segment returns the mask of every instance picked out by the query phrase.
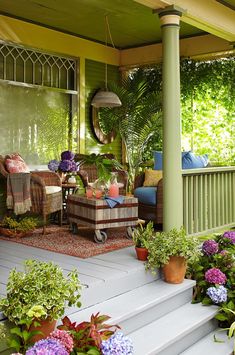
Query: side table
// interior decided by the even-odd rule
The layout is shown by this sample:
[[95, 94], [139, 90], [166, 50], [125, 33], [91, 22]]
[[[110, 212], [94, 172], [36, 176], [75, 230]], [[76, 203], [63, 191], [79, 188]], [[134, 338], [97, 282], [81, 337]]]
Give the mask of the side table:
[[109, 207], [104, 199], [86, 198], [88, 197], [77, 195], [69, 195], [67, 199], [67, 214], [70, 226], [73, 232], [76, 233], [78, 223], [82, 224], [94, 229], [94, 240], [98, 243], [104, 243], [107, 239], [107, 235], [104, 229], [119, 227], [127, 227], [127, 231], [126, 238], [132, 239], [133, 228], [138, 224], [138, 199], [134, 197], [130, 197], [124, 196], [124, 200], [122, 204], [118, 204], [113, 208]]

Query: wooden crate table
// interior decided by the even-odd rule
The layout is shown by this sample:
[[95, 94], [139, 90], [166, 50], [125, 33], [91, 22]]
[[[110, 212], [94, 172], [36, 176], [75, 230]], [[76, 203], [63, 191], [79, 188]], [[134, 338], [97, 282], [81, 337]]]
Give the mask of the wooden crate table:
[[104, 243], [107, 239], [107, 234], [103, 229], [119, 227], [127, 227], [126, 237], [130, 239], [132, 234], [133, 229], [138, 223], [138, 198], [124, 196], [124, 200], [122, 204], [117, 204], [114, 208], [110, 208], [105, 200], [103, 199], [88, 198], [84, 196], [74, 195], [69, 195], [67, 199], [67, 214], [71, 229], [75, 234], [77, 231], [77, 223], [82, 224], [94, 229], [94, 240], [98, 243]]

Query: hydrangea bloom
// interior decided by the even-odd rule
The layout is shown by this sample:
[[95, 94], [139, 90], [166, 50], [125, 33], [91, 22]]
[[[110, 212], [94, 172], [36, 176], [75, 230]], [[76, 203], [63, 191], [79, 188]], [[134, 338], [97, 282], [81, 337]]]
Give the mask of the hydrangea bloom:
[[49, 339], [44, 339], [39, 341], [35, 343], [33, 347], [29, 348], [26, 352], [26, 355], [69, 355], [68, 351], [65, 348], [58, 340], [47, 338]]
[[74, 158], [74, 153], [73, 153], [70, 151], [65, 151], [61, 153], [61, 160], [73, 160]]
[[202, 250], [204, 254], [208, 256], [213, 255], [217, 253], [219, 249], [219, 246], [217, 242], [213, 240], [208, 240], [204, 241], [204, 242], [202, 246]]
[[228, 253], [228, 251], [226, 250], [221, 250], [219, 254], [223, 256], [227, 255]]
[[231, 244], [235, 244], [235, 231], [228, 231], [224, 233], [223, 236], [225, 238], [229, 239]]
[[227, 280], [226, 275], [217, 268], [211, 268], [205, 272], [205, 280], [210, 283], [217, 284], [221, 284], [219, 285], [225, 284]]
[[132, 355], [133, 353], [133, 346], [132, 342], [129, 337], [124, 336], [122, 332], [117, 332], [112, 335], [108, 340], [102, 341], [101, 346], [101, 350], [103, 355]]
[[67, 172], [71, 171], [72, 167], [72, 162], [69, 160], [62, 160], [59, 165], [59, 170], [64, 171], [62, 172]]
[[49, 338], [54, 339], [55, 339], [61, 342], [64, 347], [70, 352], [73, 350], [73, 339], [71, 335], [66, 331], [65, 330], [61, 330], [57, 329], [50, 334]]
[[53, 160], [51, 160], [48, 164], [48, 166], [49, 170], [54, 171], [54, 172], [58, 170], [60, 162], [55, 159]]
[[228, 301], [227, 300], [227, 289], [223, 286], [222, 285], [218, 287], [209, 287], [206, 292], [208, 296], [209, 296], [213, 303], [217, 304]]

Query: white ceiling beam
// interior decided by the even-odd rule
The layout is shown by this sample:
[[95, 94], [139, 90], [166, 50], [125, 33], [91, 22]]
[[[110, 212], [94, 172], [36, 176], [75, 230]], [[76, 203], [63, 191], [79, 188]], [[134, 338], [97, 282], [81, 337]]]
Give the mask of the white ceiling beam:
[[175, 5], [180, 7], [186, 11], [183, 14], [181, 20], [200, 29], [231, 42], [235, 42], [235, 11], [221, 4], [214, 0], [134, 0], [134, 1], [151, 8], [154, 10], [168, 6]]

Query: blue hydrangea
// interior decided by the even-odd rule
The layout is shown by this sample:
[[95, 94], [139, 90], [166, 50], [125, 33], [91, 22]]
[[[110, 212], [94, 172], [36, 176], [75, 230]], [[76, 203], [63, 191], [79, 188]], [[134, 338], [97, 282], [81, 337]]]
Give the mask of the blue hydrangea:
[[48, 164], [48, 166], [49, 170], [54, 171], [54, 172], [58, 170], [60, 162], [55, 159], [53, 160], [51, 160]]
[[217, 304], [222, 303], [227, 301], [227, 290], [224, 286], [220, 285], [219, 287], [209, 287], [206, 292], [208, 296], [209, 296], [213, 303]]
[[133, 345], [131, 339], [126, 336], [125, 336], [120, 332], [115, 332], [108, 340], [102, 341], [101, 347], [102, 355], [132, 355], [133, 353]]

